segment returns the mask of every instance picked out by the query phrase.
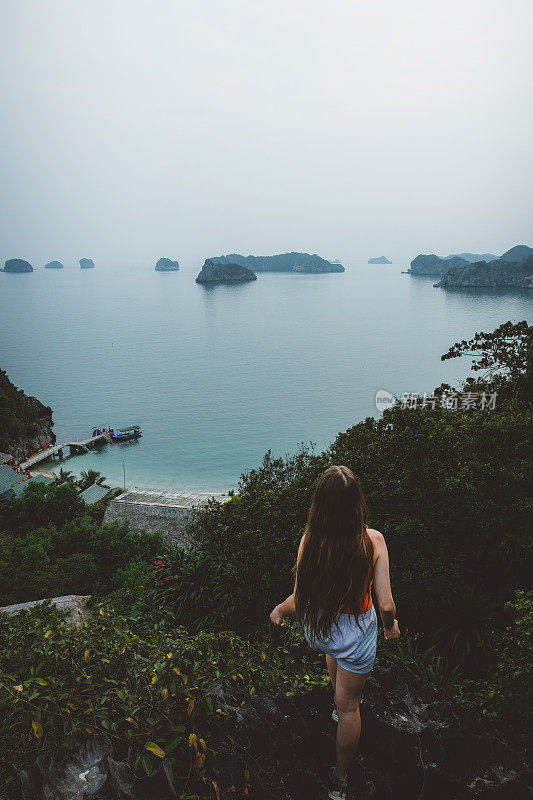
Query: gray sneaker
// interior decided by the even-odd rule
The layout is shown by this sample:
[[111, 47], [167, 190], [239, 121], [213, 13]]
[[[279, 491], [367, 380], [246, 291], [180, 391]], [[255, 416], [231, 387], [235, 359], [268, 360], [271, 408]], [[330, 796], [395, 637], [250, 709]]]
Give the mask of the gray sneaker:
[[329, 776], [330, 786], [328, 794], [328, 798], [331, 800], [346, 800], [347, 794], [346, 795], [347, 784], [347, 779], [342, 780], [337, 776], [336, 766], [332, 766], [329, 771]]

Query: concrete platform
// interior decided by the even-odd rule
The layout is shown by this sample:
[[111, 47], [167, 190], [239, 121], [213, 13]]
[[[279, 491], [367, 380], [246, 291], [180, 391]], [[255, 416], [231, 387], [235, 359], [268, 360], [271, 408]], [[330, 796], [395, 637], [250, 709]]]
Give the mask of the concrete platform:
[[187, 528], [198, 512], [211, 498], [223, 503], [230, 499], [228, 495], [208, 493], [195, 493], [149, 490], [134, 488], [127, 491], [110, 502], [104, 517], [104, 523], [127, 520], [133, 530], [145, 530], [151, 532], [160, 532], [167, 543], [188, 547], [191, 543]]

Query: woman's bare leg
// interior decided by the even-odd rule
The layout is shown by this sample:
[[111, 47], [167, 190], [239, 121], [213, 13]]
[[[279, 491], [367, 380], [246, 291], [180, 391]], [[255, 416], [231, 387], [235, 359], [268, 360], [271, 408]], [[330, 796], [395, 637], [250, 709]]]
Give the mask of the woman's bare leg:
[[329, 674], [330, 679], [334, 693], [336, 693], [336, 687], [337, 665], [337, 661], [330, 655], [326, 654], [326, 661], [327, 667]]
[[350, 672], [336, 664], [336, 699], [339, 719], [337, 730], [337, 775], [343, 780], [346, 776], [350, 765], [357, 750], [361, 729], [361, 724], [359, 704], [367, 676]]

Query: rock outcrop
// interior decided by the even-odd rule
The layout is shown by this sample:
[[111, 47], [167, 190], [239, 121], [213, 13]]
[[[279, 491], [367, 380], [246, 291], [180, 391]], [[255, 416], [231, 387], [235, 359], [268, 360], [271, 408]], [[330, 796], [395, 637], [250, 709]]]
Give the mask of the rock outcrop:
[[440, 276], [442, 275], [453, 266], [464, 266], [468, 264], [466, 260], [458, 256], [453, 256], [446, 259], [440, 257], [434, 254], [425, 255], [420, 253], [411, 263], [409, 273], [413, 275]]
[[79, 262], [81, 269], [90, 269], [95, 267], [95, 265], [93, 260], [89, 258], [81, 258], [80, 257]]
[[449, 260], [454, 258], [459, 257], [463, 259], [469, 263], [476, 263], [482, 261], [489, 262], [498, 259], [498, 256], [490, 253], [479, 254], [475, 254], [467, 252], [463, 253], [453, 254], [446, 256], [444, 260]]
[[35, 397], [26, 395], [23, 391], [16, 388], [11, 382], [4, 371], [0, 369], [0, 451], [13, 456], [16, 461], [20, 461], [39, 451], [47, 444], [52, 444], [57, 440], [53, 431], [52, 409], [42, 403]]
[[381, 257], [376, 257], [368, 259], [368, 264], [391, 264], [393, 263], [389, 259], [384, 256], [379, 256]]
[[59, 261], [55, 260], [50, 261], [45, 264], [45, 269], [62, 269], [64, 265]]
[[33, 272], [33, 268], [31, 264], [27, 261], [19, 258], [15, 258], [6, 260], [3, 271], [7, 273], [24, 273]]
[[207, 259], [196, 279], [197, 283], [211, 284], [218, 283], [231, 283], [252, 281], [258, 279], [253, 271], [242, 265], [232, 262], [216, 263], [211, 259]]
[[245, 256], [236, 254], [214, 257], [209, 260], [216, 264], [237, 264], [257, 272], [285, 272], [308, 273], [314, 274], [319, 273], [337, 273], [346, 271], [344, 267], [340, 262], [328, 261], [315, 254], [293, 252], [269, 256]]
[[157, 262], [155, 266], [155, 271], [179, 271], [179, 262], [176, 260], [172, 260], [168, 258], [162, 257]]
[[456, 287], [488, 287], [493, 288], [508, 287], [533, 289], [533, 254], [518, 262], [499, 259], [488, 263], [482, 262], [456, 267], [449, 269], [435, 286], [447, 288]]
[[91, 595], [65, 595], [44, 600], [40, 600], [21, 603], [0, 607], [0, 614], [5, 614], [9, 616], [15, 615], [31, 609], [46, 602], [50, 602], [53, 606], [64, 613], [69, 623], [76, 627], [82, 624], [87, 618], [87, 611], [86, 604]]

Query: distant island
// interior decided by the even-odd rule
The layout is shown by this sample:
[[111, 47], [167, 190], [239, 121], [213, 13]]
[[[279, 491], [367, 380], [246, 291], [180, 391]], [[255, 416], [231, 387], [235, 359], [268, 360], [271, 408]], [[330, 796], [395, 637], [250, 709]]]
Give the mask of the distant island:
[[24, 273], [33, 272], [33, 268], [31, 264], [27, 261], [19, 258], [15, 258], [6, 260], [3, 271], [7, 273]]
[[62, 269], [64, 265], [59, 261], [55, 260], [50, 261], [45, 264], [45, 269]]
[[470, 263], [466, 260], [459, 256], [450, 256], [445, 259], [434, 254], [419, 254], [411, 263], [409, 273], [413, 275], [441, 276], [453, 266], [464, 266]]
[[444, 275], [451, 267], [458, 267], [465, 266], [470, 263], [477, 263], [483, 261], [491, 262], [499, 257], [488, 253], [483, 254], [463, 253], [458, 254], [453, 254], [443, 257], [438, 256], [434, 254], [420, 254], [411, 262], [410, 267], [409, 274], [415, 275], [440, 276]]
[[514, 262], [519, 262], [530, 257], [533, 253], [533, 248], [525, 245], [516, 245], [504, 253], [501, 257], [501, 261]]
[[[521, 245], [510, 249], [501, 258], [488, 262], [482, 261], [462, 266], [456, 266], [449, 269], [435, 286], [439, 288], [470, 287], [483, 287], [498, 288], [502, 287], [525, 288], [533, 289], [533, 248]], [[526, 253], [526, 257], [519, 260], [517, 257]]]
[[498, 259], [498, 256], [490, 253], [479, 254], [475, 254], [467, 252], [465, 253], [461, 253], [449, 255], [444, 258], [445, 261], [449, 260], [456, 257], [459, 257], [470, 263], [475, 263], [483, 261], [488, 262]]
[[376, 257], [368, 259], [368, 264], [391, 264], [393, 263], [389, 259], [384, 256], [379, 256], [381, 257]]
[[88, 258], [81, 258], [80, 257], [79, 262], [81, 269], [91, 269], [95, 267], [94, 261], [92, 259]]
[[214, 259], [206, 259], [202, 269], [196, 279], [196, 282], [206, 284], [229, 282], [231, 283], [252, 281], [257, 279], [256, 273], [246, 267], [236, 263], [214, 263]]
[[214, 264], [236, 264], [257, 272], [289, 272], [319, 274], [317, 273], [338, 273], [346, 271], [344, 267], [339, 261], [328, 261], [315, 254], [292, 252], [268, 256], [245, 256], [236, 254], [214, 257], [209, 260]]
[[172, 260], [168, 258], [162, 257], [157, 262], [155, 266], [155, 271], [179, 271], [179, 262], [176, 260]]

